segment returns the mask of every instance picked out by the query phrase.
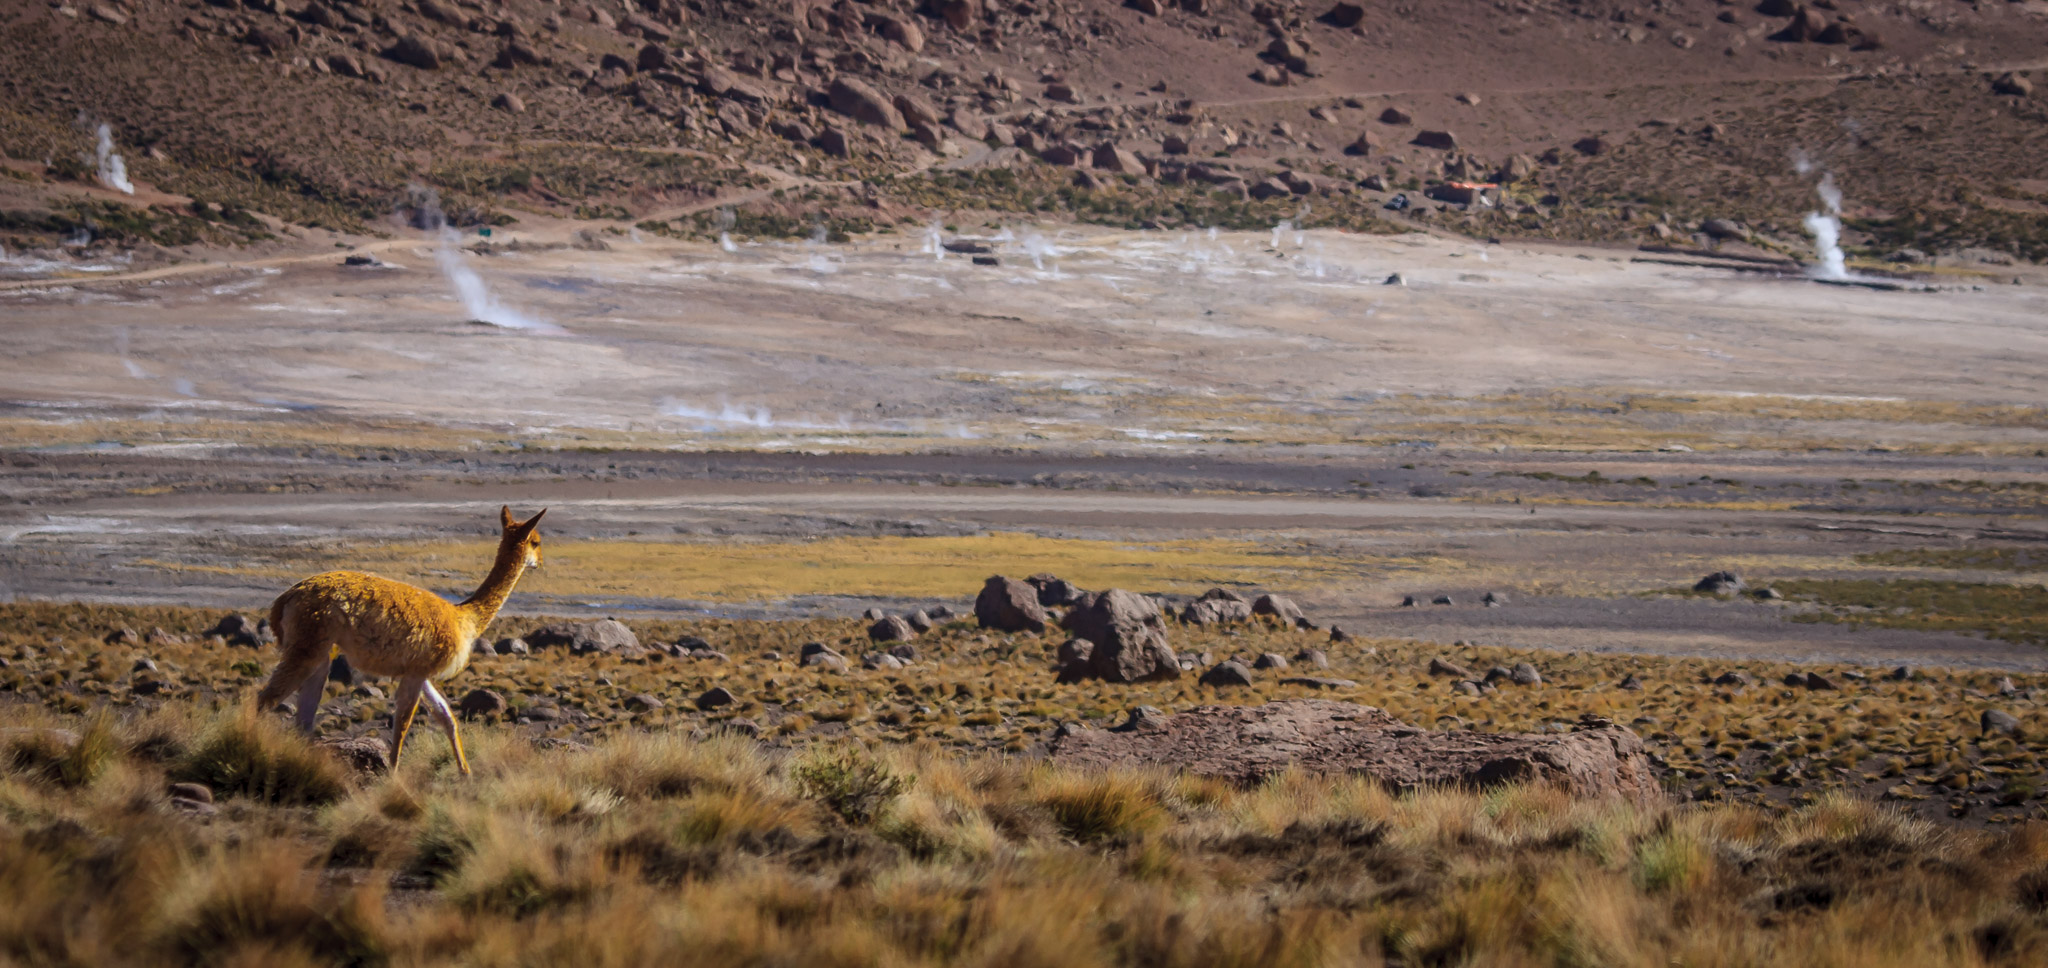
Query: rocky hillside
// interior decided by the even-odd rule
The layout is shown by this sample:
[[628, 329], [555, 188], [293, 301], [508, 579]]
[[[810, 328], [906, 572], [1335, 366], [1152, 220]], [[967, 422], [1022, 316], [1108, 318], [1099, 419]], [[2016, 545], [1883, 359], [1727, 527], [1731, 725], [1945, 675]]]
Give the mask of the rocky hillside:
[[[1804, 249], [1800, 220], [1824, 171], [1844, 189], [1850, 242], [1873, 256], [1968, 250], [1983, 259], [2048, 256], [2048, 120], [2027, 76], [2048, 35], [2043, 3], [1828, 0], [1731, 5], [1705, 0], [1497, 0], [1491, 3], [994, 0], [507, 2], [480, 0], [12, 0], [0, 24], [0, 243], [22, 249], [85, 233], [111, 244], [249, 243], [280, 235], [392, 231], [414, 185], [437, 189], [458, 224], [507, 223], [537, 215], [597, 220], [665, 233], [777, 236], [872, 230], [965, 209], [1138, 226], [1265, 226], [1280, 218], [1373, 231], [1435, 226], [1476, 235], [1691, 244], [1735, 237], [1770, 247]], [[103, 122], [135, 191], [109, 188], [94, 143]], [[1417, 204], [1396, 213], [1384, 205], [1399, 192]], [[1501, 183], [1483, 193], [1451, 183]]]

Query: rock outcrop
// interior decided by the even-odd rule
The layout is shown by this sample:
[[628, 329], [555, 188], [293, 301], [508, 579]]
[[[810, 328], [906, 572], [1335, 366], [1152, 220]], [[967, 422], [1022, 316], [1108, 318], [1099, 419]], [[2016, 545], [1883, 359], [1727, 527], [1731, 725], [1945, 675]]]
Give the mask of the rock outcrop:
[[1109, 770], [1161, 765], [1247, 785], [1292, 767], [1315, 773], [1354, 773], [1368, 776], [1397, 791], [1437, 785], [1482, 788], [1513, 782], [1551, 783], [1579, 797], [1653, 804], [1665, 798], [1642, 740], [1630, 729], [1601, 720], [1558, 734], [1514, 734], [1424, 730], [1401, 723], [1380, 709], [1333, 700], [1275, 701], [1257, 706], [1205, 706], [1117, 730], [1087, 730], [1056, 738], [1049, 753], [1055, 762]]

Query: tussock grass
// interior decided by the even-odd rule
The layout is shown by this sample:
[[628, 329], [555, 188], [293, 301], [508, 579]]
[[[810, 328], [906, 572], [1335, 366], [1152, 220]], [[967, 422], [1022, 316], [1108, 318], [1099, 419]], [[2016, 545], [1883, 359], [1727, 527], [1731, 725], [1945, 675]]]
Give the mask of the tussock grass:
[[203, 783], [219, 792], [283, 804], [323, 804], [339, 798], [345, 790], [344, 767], [274, 719], [247, 711], [218, 719], [172, 772], [178, 779]]
[[[770, 757], [723, 738], [694, 761], [662, 737], [618, 736], [587, 750], [532, 748], [501, 727], [474, 728], [511, 766], [462, 779], [435, 770], [358, 780], [346, 797], [319, 811], [249, 797], [204, 820], [133, 792], [170, 782], [174, 769], [113, 742], [100, 780], [74, 788], [16, 771], [0, 778], [0, 960], [100, 964], [481, 964], [1168, 965], [1583, 964], [2024, 965], [2048, 957], [2048, 826], [2029, 823], [1990, 833], [1930, 824], [1883, 805], [1838, 794], [1777, 815], [1743, 804], [1636, 806], [1578, 801], [1542, 786], [1394, 794], [1355, 778], [1286, 773], [1248, 789], [1156, 772], [1093, 772], [923, 744], [872, 752], [837, 743]], [[843, 785], [901, 787], [863, 823], [820, 794]], [[674, 775], [699, 777], [685, 790], [631, 777]], [[53, 727], [84, 730], [83, 718], [51, 717]], [[238, 724], [232, 711], [206, 725], [209, 732]], [[598, 796], [602, 809], [563, 808]], [[340, 850], [374, 838], [377, 850]]]

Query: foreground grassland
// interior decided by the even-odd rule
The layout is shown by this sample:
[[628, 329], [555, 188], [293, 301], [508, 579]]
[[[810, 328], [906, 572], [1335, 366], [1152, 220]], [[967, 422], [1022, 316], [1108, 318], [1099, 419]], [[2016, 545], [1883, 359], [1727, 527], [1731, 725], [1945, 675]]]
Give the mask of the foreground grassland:
[[[797, 648], [820, 640], [855, 658], [867, 647], [859, 622], [631, 622], [644, 644], [700, 638], [727, 659], [572, 657], [560, 652], [480, 658], [445, 691], [496, 690], [509, 709], [464, 726], [476, 776], [460, 778], [445, 743], [425, 728], [394, 775], [360, 775], [244, 706], [273, 656], [201, 636], [218, 616], [184, 609], [22, 604], [0, 607], [0, 957], [32, 964], [924, 965], [2021, 965], [2048, 959], [2048, 824], [2043, 824], [2048, 676], [2012, 676], [2017, 695], [1999, 695], [1998, 674], [1929, 670], [1907, 681], [1850, 678], [1857, 669], [1432, 647], [1252, 627], [1173, 630], [1177, 649], [1222, 655], [1321, 647], [1350, 686], [1314, 694], [1267, 671], [1253, 687], [1221, 693], [1192, 683], [1056, 686], [1047, 668], [1057, 637], [994, 634], [957, 622], [921, 636], [908, 669], [836, 672], [798, 667]], [[1139, 703], [1174, 710], [1313, 694], [1376, 705], [1427, 728], [1556, 729], [1590, 714], [1632, 724], [1670, 768], [1671, 804], [1649, 809], [1573, 801], [1545, 788], [1393, 793], [1360, 778], [1283, 775], [1250, 789], [1168, 772], [1096, 773], [1045, 762], [1044, 742], [1057, 723], [1111, 724]], [[1425, 669], [1439, 655], [1474, 669], [1530, 660], [1546, 682], [1465, 698]], [[323, 731], [330, 739], [383, 728], [390, 705], [371, 688], [330, 686]], [[1994, 706], [2020, 718], [2017, 735], [1980, 735], [1978, 713]], [[701, 713], [692, 699], [715, 685], [735, 693], [735, 704]], [[1779, 686], [1785, 673], [1826, 674], [1840, 690]], [[213, 805], [171, 799], [176, 782], [207, 784]], [[1711, 686], [1706, 678], [1739, 669], [1755, 679], [1748, 687]], [[540, 623], [505, 621], [502, 636]]]

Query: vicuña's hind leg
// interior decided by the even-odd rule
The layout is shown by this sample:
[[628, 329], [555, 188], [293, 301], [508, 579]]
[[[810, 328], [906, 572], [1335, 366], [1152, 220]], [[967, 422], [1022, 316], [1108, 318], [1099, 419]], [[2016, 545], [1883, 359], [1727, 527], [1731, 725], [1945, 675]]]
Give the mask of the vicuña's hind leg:
[[422, 678], [402, 677], [398, 681], [393, 717], [391, 752], [391, 766], [395, 770], [408, 732], [412, 723], [426, 680]]
[[331, 658], [320, 662], [298, 688], [296, 701], [295, 722], [300, 730], [309, 735], [314, 732], [320, 704], [329, 675], [332, 662]]
[[466, 776], [471, 772], [466, 760], [466, 756], [461, 742], [455, 717], [448, 702], [438, 691], [430, 681], [424, 684], [424, 696], [431, 715], [440, 724], [447, 736], [453, 750], [460, 772]]
[[324, 670], [328, 667], [330, 651], [325, 645], [315, 645], [315, 638], [310, 634], [300, 635], [297, 630], [292, 630], [280, 644], [281, 653], [279, 661], [258, 697], [258, 709], [268, 710], [276, 706], [289, 694], [301, 687], [316, 668]]

